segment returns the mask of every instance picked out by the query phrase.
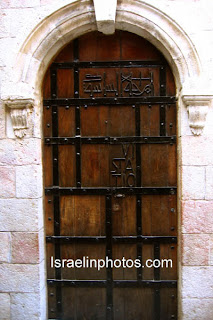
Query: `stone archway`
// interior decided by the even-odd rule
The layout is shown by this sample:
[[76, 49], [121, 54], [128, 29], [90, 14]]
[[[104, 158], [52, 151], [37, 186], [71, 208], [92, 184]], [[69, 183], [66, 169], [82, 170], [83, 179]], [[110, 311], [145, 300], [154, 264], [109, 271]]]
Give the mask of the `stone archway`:
[[[210, 96], [206, 90], [204, 77], [197, 52], [190, 39], [181, 27], [165, 14], [161, 11], [152, 6], [140, 1], [135, 1], [123, 0], [118, 2], [116, 13], [115, 28], [138, 34], [148, 40], [153, 44], [163, 53], [170, 65], [176, 80], [177, 92], [180, 98], [188, 108], [190, 126], [195, 134], [200, 134], [204, 126], [208, 107], [210, 100]], [[95, 11], [92, 0], [84, 0], [82, 1], [76, 1], [58, 10], [41, 22], [31, 33], [22, 46], [18, 55], [16, 63], [12, 71], [10, 83], [5, 82], [2, 89], [2, 96], [6, 103], [11, 108], [18, 108], [19, 101], [15, 102], [13, 100], [26, 99], [26, 103], [30, 104], [40, 105], [41, 87], [41, 80], [51, 60], [64, 45], [73, 39], [87, 32], [97, 30]]]

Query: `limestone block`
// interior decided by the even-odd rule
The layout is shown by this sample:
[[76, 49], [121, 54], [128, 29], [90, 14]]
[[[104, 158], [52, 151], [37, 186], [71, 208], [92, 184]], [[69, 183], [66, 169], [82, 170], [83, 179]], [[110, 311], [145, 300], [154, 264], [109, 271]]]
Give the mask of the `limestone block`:
[[182, 261], [183, 265], [194, 266], [209, 265], [209, 248], [210, 236], [206, 234], [184, 234], [182, 238]]
[[197, 319], [208, 320], [213, 319], [213, 299], [183, 299], [182, 301], [183, 319], [186, 320], [193, 320]]
[[190, 166], [183, 166], [182, 169], [182, 198], [185, 199], [195, 199], [199, 200], [200, 199], [204, 199], [205, 195], [205, 169], [204, 167]]
[[31, 164], [40, 164], [41, 162], [41, 140], [36, 138], [28, 139], [26, 138], [22, 140], [18, 139], [4, 139], [0, 140], [0, 166], [26, 165]]
[[0, 263], [3, 262], [9, 262], [10, 258], [10, 234], [6, 232], [0, 232]]
[[0, 264], [0, 278], [4, 280], [0, 282], [0, 291], [7, 292], [39, 292], [39, 265], [37, 264], [32, 265], [22, 264]]
[[7, 198], [14, 197], [15, 195], [15, 169], [12, 167], [0, 167], [0, 187], [1, 185], [0, 192], [0, 197], [5, 197], [3, 198], [9, 197]]
[[45, 249], [46, 245], [45, 236], [45, 231], [43, 227], [39, 232], [38, 237], [39, 244], [38, 242], [39, 248], [39, 261], [43, 261], [45, 257]]
[[0, 7], [3, 8], [20, 8], [35, 7], [40, 5], [40, 0], [33, 0], [35, 1], [29, 0], [5, 0], [1, 2]]
[[1, 139], [5, 138], [5, 134], [6, 130], [5, 125], [5, 111], [2, 103], [1, 102], [0, 100], [0, 137]]
[[38, 217], [39, 213], [38, 212], [41, 206], [40, 203], [43, 199], [0, 199], [0, 206], [1, 210], [0, 219], [0, 231], [11, 231], [34, 232], [38, 231]]
[[213, 265], [213, 234], [211, 234], [210, 237], [210, 250], [209, 263], [212, 267]]
[[197, 165], [209, 165], [213, 164], [213, 146], [212, 148], [209, 146], [213, 145], [213, 136], [205, 137], [207, 136], [198, 136], [200, 137], [192, 136], [186, 136], [181, 138], [182, 154], [182, 165], [192, 165], [190, 166]]
[[40, 319], [40, 308], [39, 303], [40, 299], [39, 294], [35, 293], [12, 293], [11, 296], [11, 320], [36, 320]]
[[16, 164], [15, 149], [15, 144], [14, 140], [10, 139], [4, 139], [0, 140], [0, 165], [3, 166], [12, 166]]
[[213, 200], [213, 167], [207, 167], [206, 170], [206, 192], [205, 199], [209, 200]]
[[182, 297], [185, 298], [213, 298], [213, 267], [204, 267], [196, 266], [198, 267], [187, 266], [183, 266], [182, 269]]
[[16, 233], [12, 233], [12, 237], [11, 238], [12, 242], [11, 251], [11, 257], [12, 263], [25, 264], [29, 264], [38, 263], [39, 261], [39, 240], [38, 233], [14, 232]]
[[19, 198], [37, 198], [42, 196], [43, 189], [42, 172], [42, 166], [40, 165], [28, 165], [24, 166], [16, 167], [16, 196]]
[[10, 320], [10, 295], [7, 293], [0, 293], [0, 320]]
[[20, 165], [29, 164], [40, 164], [41, 162], [41, 140], [39, 139], [34, 139], [36, 138], [32, 139], [26, 139], [22, 141], [20, 140], [16, 140], [15, 149], [16, 160], [16, 164]]
[[213, 216], [212, 211], [213, 205], [213, 201], [195, 201], [189, 200], [191, 201], [182, 201], [182, 232], [185, 233], [213, 233]]

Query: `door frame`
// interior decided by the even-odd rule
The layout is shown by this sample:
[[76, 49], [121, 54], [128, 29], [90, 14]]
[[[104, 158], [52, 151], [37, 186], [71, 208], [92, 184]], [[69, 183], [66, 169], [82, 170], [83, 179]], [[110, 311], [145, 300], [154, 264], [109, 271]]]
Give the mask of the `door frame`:
[[[64, 46], [73, 39], [86, 33], [97, 29], [94, 6], [91, 0], [79, 0], [59, 9], [44, 19], [32, 32], [26, 39], [19, 52], [10, 76], [8, 82], [3, 83], [2, 92], [4, 102], [9, 111], [29, 109], [29, 103], [32, 112], [32, 107], [36, 120], [28, 122], [27, 130], [33, 133], [33, 137], [40, 138], [40, 144], [37, 150], [42, 150], [42, 132], [41, 128], [42, 98], [41, 86], [44, 75], [51, 61]], [[177, 91], [178, 103], [177, 105], [179, 126], [177, 130], [177, 136], [179, 137], [185, 134], [191, 134], [189, 126], [183, 126], [182, 118], [186, 123], [189, 115], [189, 125], [197, 132], [196, 120], [193, 116], [193, 110], [197, 110], [198, 117], [197, 118], [202, 130], [204, 126], [207, 112], [207, 108], [211, 101], [211, 95], [205, 90], [206, 85], [205, 76], [202, 72], [198, 55], [192, 42], [185, 31], [171, 19], [168, 15], [148, 4], [137, 1], [131, 4], [128, 0], [124, 0], [118, 3], [115, 28], [128, 31], [143, 37], [152, 43], [155, 47], [161, 51], [169, 63], [175, 79]], [[181, 155], [178, 155], [178, 170], [178, 205], [179, 227], [178, 238], [181, 239], [181, 226], [180, 226], [182, 190], [181, 182], [182, 178]], [[38, 269], [38, 277], [40, 277], [40, 304], [44, 310], [42, 319], [45, 319], [45, 306], [43, 301], [43, 288], [47, 286], [45, 277], [46, 268], [43, 264]], [[179, 281], [179, 315], [181, 315], [181, 260], [182, 254], [181, 245], [179, 242], [179, 258], [180, 264], [178, 269]], [[41, 205], [37, 208], [40, 224], [42, 227], [44, 213]], [[41, 254], [44, 254], [45, 244], [39, 243]], [[22, 113], [23, 118], [31, 117], [26, 113]], [[181, 147], [178, 141], [178, 151]], [[42, 163], [39, 166], [42, 173]], [[19, 128], [20, 130], [27, 128]]]

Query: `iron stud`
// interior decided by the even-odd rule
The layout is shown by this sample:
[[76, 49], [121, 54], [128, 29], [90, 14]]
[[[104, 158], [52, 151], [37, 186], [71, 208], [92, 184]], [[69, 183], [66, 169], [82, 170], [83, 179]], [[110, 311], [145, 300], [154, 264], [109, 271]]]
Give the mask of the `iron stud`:
[[65, 108], [65, 109], [69, 109], [69, 108], [68, 104]]
[[53, 219], [50, 217], [48, 217], [48, 220], [51, 221]]

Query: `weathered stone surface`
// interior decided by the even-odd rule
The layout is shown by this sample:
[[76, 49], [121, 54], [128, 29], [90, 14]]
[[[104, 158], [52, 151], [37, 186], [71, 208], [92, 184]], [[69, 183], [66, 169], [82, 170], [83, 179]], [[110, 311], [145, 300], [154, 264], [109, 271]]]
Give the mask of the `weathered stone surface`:
[[182, 297], [185, 298], [213, 298], [213, 267], [204, 267], [196, 266], [198, 267], [187, 266], [183, 266], [182, 269]]
[[44, 260], [45, 256], [45, 245], [46, 247], [45, 240], [45, 231], [43, 227], [42, 230], [41, 228], [38, 235], [39, 239], [39, 261], [40, 261]]
[[205, 199], [209, 200], [213, 200], [213, 167], [207, 167], [206, 170], [206, 192]]
[[185, 199], [204, 199], [205, 195], [205, 169], [204, 167], [190, 166], [183, 166], [182, 169], [182, 198]]
[[16, 196], [15, 195], [15, 169], [11, 167], [0, 167], [0, 186], [1, 184], [0, 193], [0, 197], [5, 198], [9, 197], [8, 198]]
[[7, 293], [0, 293], [0, 320], [10, 320], [10, 295]]
[[40, 287], [39, 284], [39, 265], [35, 264], [34, 265], [18, 264], [0, 264], [0, 278], [5, 280], [0, 282], [0, 291], [5, 292], [39, 292]]
[[0, 231], [21, 231], [25, 232], [29, 231], [33, 232], [34, 231], [38, 231], [38, 212], [40, 205], [41, 199], [0, 199], [0, 206], [1, 210], [0, 219]]
[[10, 258], [10, 233], [4, 232], [0, 232], [0, 263], [3, 262], [9, 262]]
[[[1, 139], [5, 138], [5, 134], [6, 130], [5, 125], [5, 114], [3, 105], [0, 101], [0, 137]], [[1, 66], [1, 61], [0, 64]]]
[[37, 198], [42, 196], [43, 190], [42, 171], [42, 167], [38, 165], [30, 165], [28, 166], [24, 166], [16, 167], [16, 196], [19, 198]]
[[38, 320], [40, 316], [39, 294], [35, 293], [14, 293], [12, 294], [11, 295], [11, 320]]
[[213, 145], [213, 137], [209, 136], [186, 136], [181, 138], [182, 152], [182, 165], [188, 166], [189, 165], [193, 166], [198, 165], [204, 166], [205, 165], [212, 165], [213, 163], [213, 154], [212, 149], [208, 146]]
[[184, 320], [193, 320], [197, 319], [201, 320], [208, 320], [213, 319], [213, 299], [183, 299], [182, 303], [183, 317]]
[[38, 233], [14, 232], [16, 233], [12, 233], [12, 238], [11, 236], [12, 241], [12, 245], [11, 252], [12, 263], [16, 263], [23, 264], [21, 263], [28, 264], [39, 263], [39, 240]]
[[5, 0], [1, 2], [0, 7], [3, 8], [23, 8], [30, 7], [39, 6], [40, 2], [39, 0], [32, 1], [30, 0]]
[[209, 265], [209, 248], [210, 236], [206, 234], [184, 234], [182, 240], [182, 261], [183, 265], [194, 266]]
[[41, 162], [41, 140], [39, 139], [26, 139], [26, 138], [22, 140], [18, 139], [15, 140], [11, 139], [6, 139], [0, 140], [0, 165], [3, 166], [21, 165], [36, 164], [40, 164]]
[[210, 237], [210, 251], [209, 264], [213, 266], [213, 234], [211, 234]]
[[189, 200], [191, 201], [182, 201], [182, 232], [185, 233], [213, 233], [213, 216], [212, 211], [213, 205], [213, 201], [195, 201]]

